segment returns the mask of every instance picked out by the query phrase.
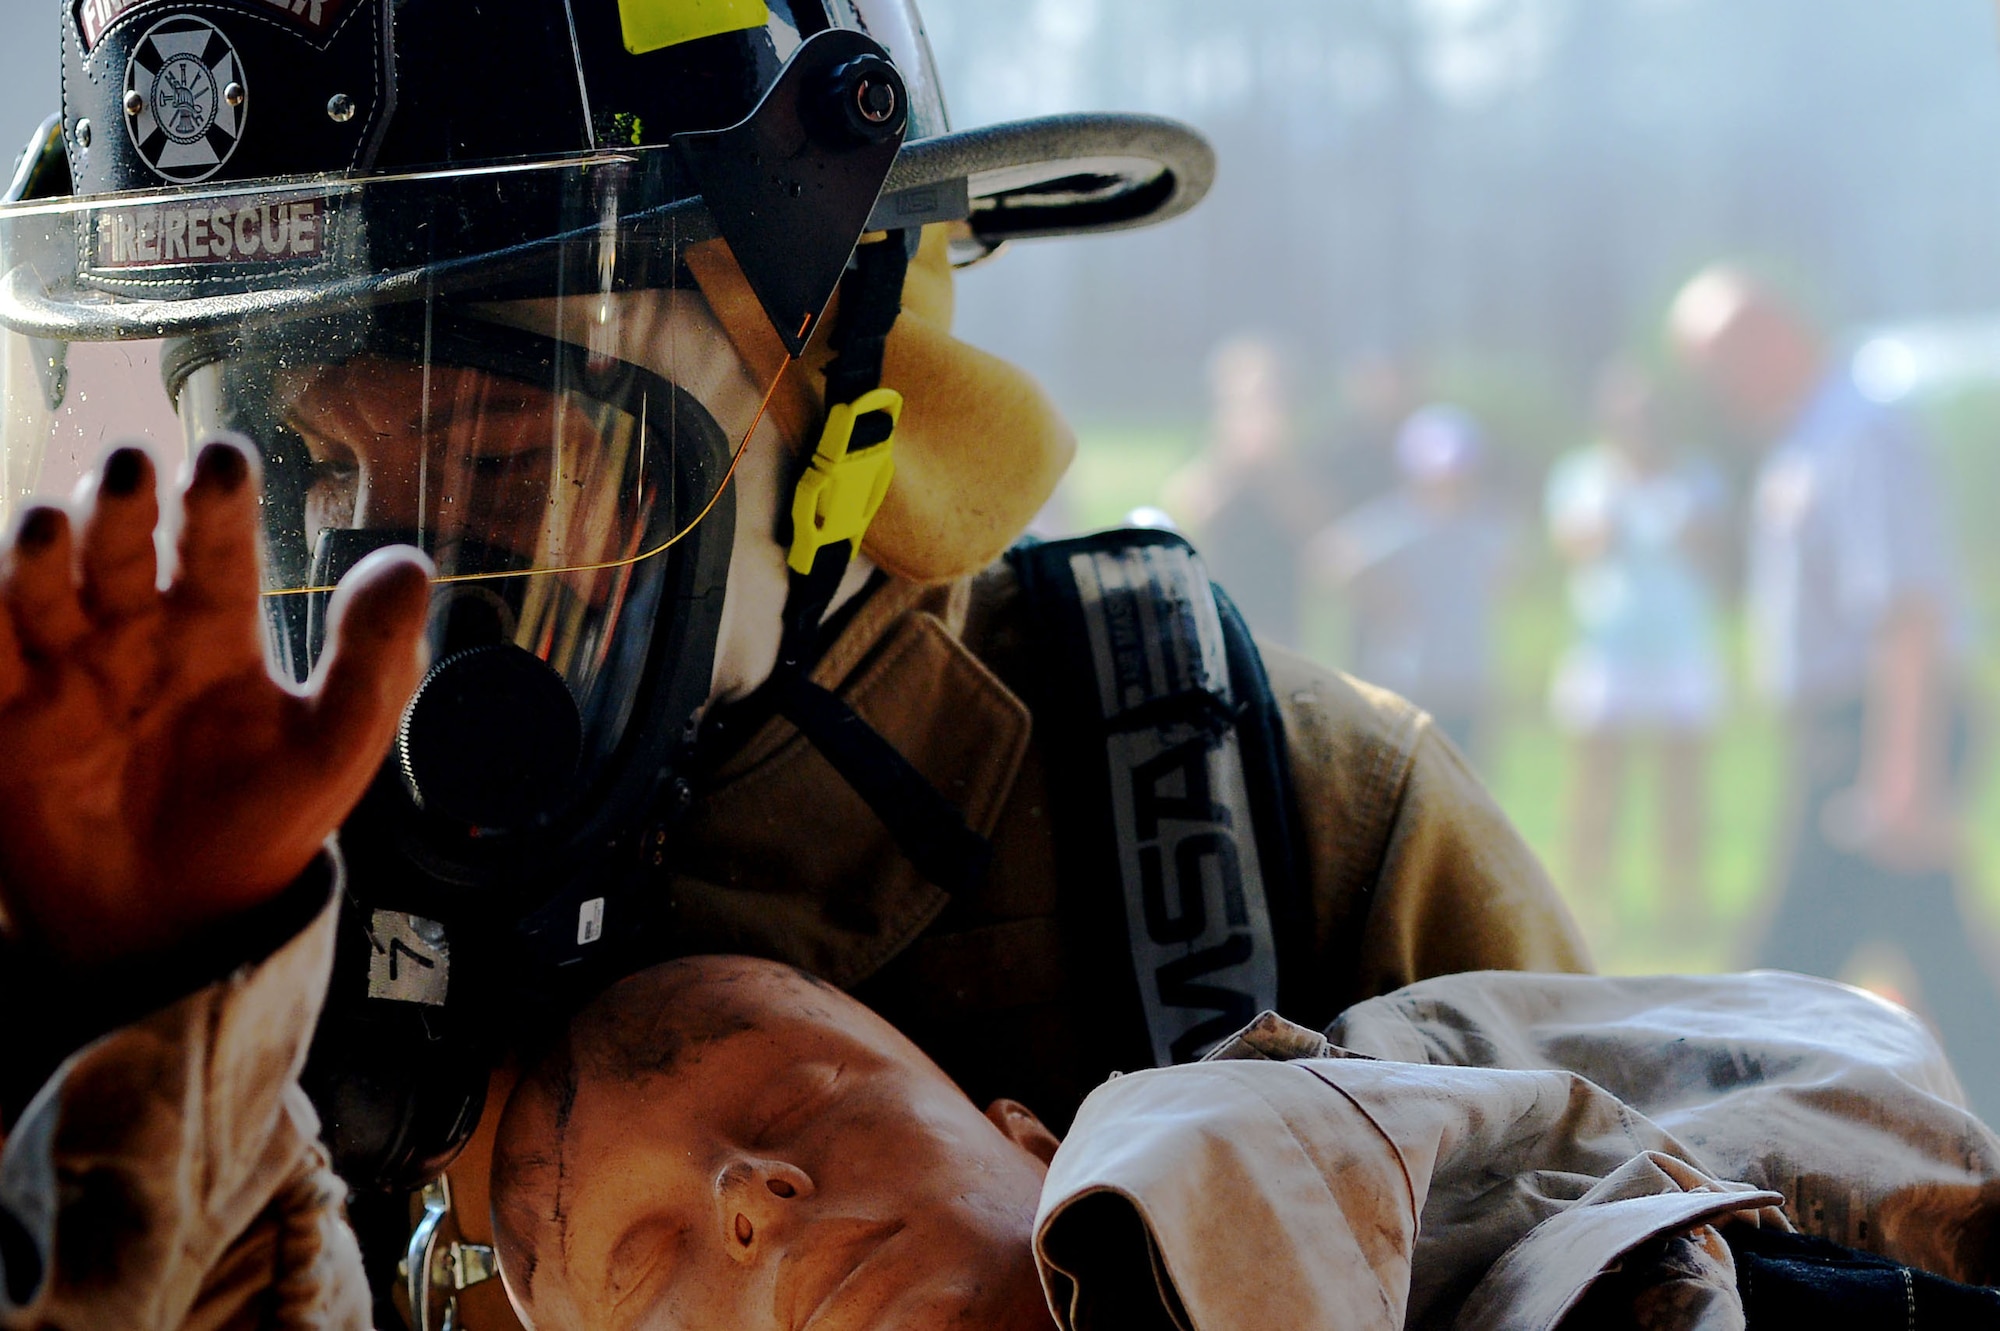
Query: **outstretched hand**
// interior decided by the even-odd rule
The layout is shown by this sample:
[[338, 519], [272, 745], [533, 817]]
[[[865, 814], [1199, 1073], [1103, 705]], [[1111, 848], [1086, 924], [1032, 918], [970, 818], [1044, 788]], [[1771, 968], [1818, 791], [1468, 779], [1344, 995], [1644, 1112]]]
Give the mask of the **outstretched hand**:
[[153, 464], [142, 449], [120, 448], [107, 455], [76, 516], [56, 507], [29, 508], [0, 547], [0, 907], [12, 936], [69, 964], [93, 967], [167, 947], [276, 896], [304, 870], [361, 796], [383, 760], [400, 715], [420, 678], [429, 568], [413, 551], [383, 551], [354, 568], [334, 598], [329, 649], [303, 692], [279, 684], [266, 665], [259, 581], [257, 460], [244, 446], [218, 441], [200, 450], [184, 499], [177, 572], [165, 592], [158, 588], [154, 533], [160, 514]]

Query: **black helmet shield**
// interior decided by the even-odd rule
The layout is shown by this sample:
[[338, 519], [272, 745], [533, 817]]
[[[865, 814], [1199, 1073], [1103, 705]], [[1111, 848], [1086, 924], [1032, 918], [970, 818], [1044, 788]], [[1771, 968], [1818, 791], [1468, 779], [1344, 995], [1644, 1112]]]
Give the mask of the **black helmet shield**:
[[1199, 136], [1176, 122], [1130, 114], [1067, 115], [952, 132], [915, 0], [116, 0], [63, 0], [66, 102], [57, 137], [79, 194], [330, 172], [407, 172], [667, 144], [681, 134], [733, 125], [750, 113], [803, 43], [831, 29], [863, 34], [884, 48], [905, 82], [909, 139], [871, 230], [959, 220], [968, 225], [954, 247], [970, 257], [1013, 238], [1117, 230], [1167, 220], [1198, 204], [1214, 180], [1214, 154]]
[[[96, 194], [210, 180], [239, 181], [321, 173], [411, 172], [671, 143], [677, 135], [735, 125], [750, 115], [805, 40], [834, 27], [871, 32], [859, 15], [837, 24], [817, 0], [218, 0], [64, 0], [65, 105], [63, 130], [77, 194]], [[942, 109], [921, 50], [897, 50], [899, 33], [881, 35], [900, 65], [924, 67], [912, 80], [918, 136], [942, 131]]]

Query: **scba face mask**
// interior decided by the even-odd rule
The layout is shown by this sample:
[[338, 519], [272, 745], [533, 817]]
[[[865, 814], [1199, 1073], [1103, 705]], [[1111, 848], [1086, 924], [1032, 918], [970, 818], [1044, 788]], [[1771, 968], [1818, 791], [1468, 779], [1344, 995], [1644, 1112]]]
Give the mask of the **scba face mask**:
[[[273, 660], [303, 681], [322, 647], [330, 590], [368, 551], [397, 543], [420, 547], [438, 567], [432, 674], [400, 737], [394, 764], [441, 855], [533, 876], [539, 845], [568, 850], [560, 825], [605, 799], [632, 744], [657, 752], [656, 720], [682, 729], [706, 696], [733, 518], [724, 485], [790, 358], [777, 338], [731, 337], [692, 274], [731, 265], [726, 245], [629, 212], [628, 198], [646, 212], [668, 181], [618, 180], [620, 163], [594, 163], [497, 172], [434, 189], [410, 179], [21, 209], [0, 221], [12, 301], [4, 466], [14, 493], [60, 490], [126, 433], [194, 443], [223, 431], [252, 439], [265, 459], [264, 576]], [[412, 300], [363, 303], [394, 277], [373, 260], [381, 232], [441, 230], [457, 212], [502, 217], [511, 234], [549, 237], [517, 272], [480, 283], [513, 299], [450, 300], [435, 264]], [[239, 284], [310, 307], [298, 318], [236, 317]], [[246, 258], [222, 216], [255, 218], [275, 244]], [[112, 341], [152, 310], [166, 337]], [[447, 720], [454, 708], [490, 718], [475, 732]], [[471, 237], [472, 259], [490, 255], [495, 237]], [[761, 364], [745, 358], [745, 345], [770, 347]], [[215, 236], [231, 235], [231, 253], [214, 257]], [[269, 291], [291, 267], [294, 285]]]
[[[714, 648], [715, 608], [733, 525], [724, 485], [736, 450], [753, 429], [759, 389], [693, 295], [674, 293], [698, 376], [720, 359], [729, 372], [707, 385], [714, 409], [672, 378], [627, 360], [448, 309], [396, 311], [357, 328], [289, 327], [263, 337], [169, 344], [167, 381], [190, 439], [231, 430], [259, 441], [266, 463], [266, 602], [275, 659], [302, 681], [323, 649], [331, 588], [366, 554], [392, 544], [422, 548], [437, 567], [430, 648], [434, 664], [402, 729], [393, 760], [417, 810], [490, 845], [552, 827], [613, 770], [638, 714], [689, 717], [703, 699]], [[644, 638], [662, 626], [670, 661], [654, 662], [624, 646]]]

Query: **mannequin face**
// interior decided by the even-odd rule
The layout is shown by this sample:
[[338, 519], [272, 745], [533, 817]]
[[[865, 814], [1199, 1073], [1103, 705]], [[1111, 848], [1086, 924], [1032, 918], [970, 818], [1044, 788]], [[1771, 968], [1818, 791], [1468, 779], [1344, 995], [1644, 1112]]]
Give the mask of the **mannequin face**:
[[507, 1290], [532, 1326], [758, 1331], [929, 1331], [944, 1327], [1020, 1329], [1050, 1324], [1031, 1253], [1032, 1224], [1053, 1139], [1023, 1108], [1003, 1102], [982, 1115], [934, 1064], [860, 1004], [785, 967], [739, 959], [706, 958], [669, 964], [625, 982], [579, 1017], [562, 1045], [518, 1089], [505, 1110], [494, 1168], [494, 1205]]

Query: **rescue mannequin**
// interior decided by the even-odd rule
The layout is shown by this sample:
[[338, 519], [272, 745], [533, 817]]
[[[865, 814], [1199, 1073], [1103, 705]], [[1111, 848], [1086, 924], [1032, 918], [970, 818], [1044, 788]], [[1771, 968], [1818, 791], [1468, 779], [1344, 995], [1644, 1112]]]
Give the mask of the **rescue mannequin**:
[[1240, 1331], [1254, 1326], [1696, 1328], [1792, 1326], [1837, 1305], [1859, 1325], [1982, 1324], [2000, 1309], [2000, 1291], [1952, 1286], [2000, 1278], [1986, 1235], [2000, 1197], [2000, 1139], [1972, 1118], [1932, 1036], [1908, 1013], [1853, 990], [1788, 974], [1623, 979], [1490, 974], [1444, 977], [1356, 1006], [1324, 1037], [1268, 1014], [1199, 1064], [1120, 1077], [1092, 1093], [1066, 1141], [1011, 1099], [978, 1108], [899, 1034], [846, 996], [772, 963], [710, 956], [667, 964], [629, 979], [586, 1010], [509, 1100], [495, 1169], [501, 1262], [509, 1290], [535, 1331], [617, 1325], [890, 1328], [954, 1325], [1026, 1331], [1124, 1326]]

